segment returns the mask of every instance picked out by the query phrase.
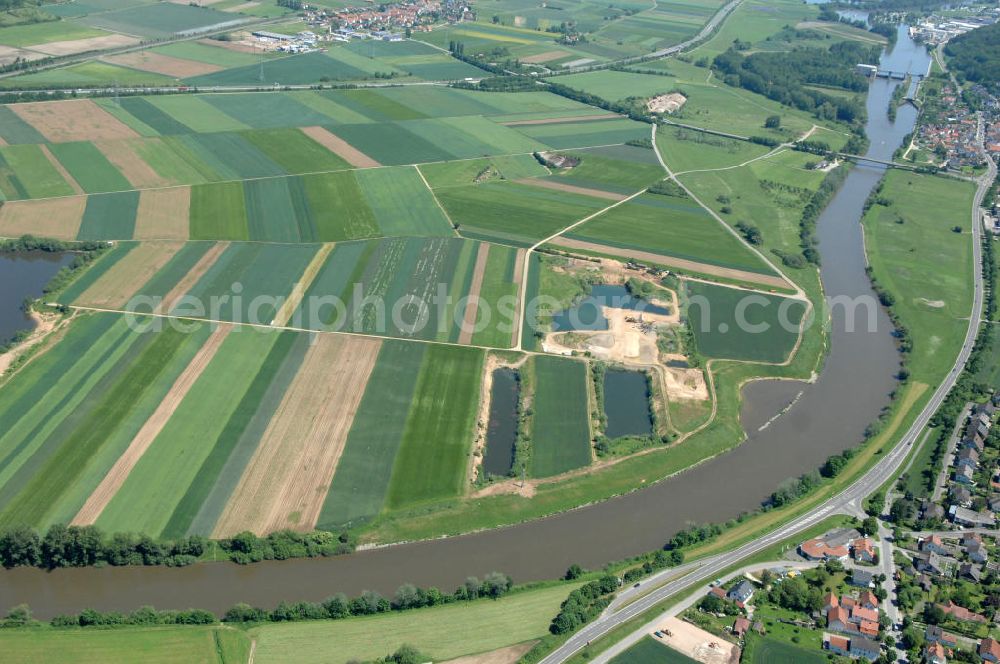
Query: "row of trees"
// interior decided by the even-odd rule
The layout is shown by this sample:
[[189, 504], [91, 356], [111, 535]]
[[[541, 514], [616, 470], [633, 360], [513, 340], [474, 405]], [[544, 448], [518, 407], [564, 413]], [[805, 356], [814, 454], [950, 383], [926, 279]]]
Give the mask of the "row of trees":
[[[112, 566], [147, 565], [185, 566], [194, 562], [205, 554], [211, 544], [206, 538], [195, 535], [172, 540], [156, 540], [146, 535], [127, 533], [106, 534], [95, 526], [70, 526], [55, 524], [42, 536], [34, 529], [24, 526], [13, 526], [0, 530], [0, 564], [7, 568], [26, 566], [49, 569], [107, 564]], [[244, 563], [266, 560], [338, 555], [353, 550], [353, 545], [346, 533], [339, 536], [323, 531], [304, 533], [280, 531], [261, 538], [248, 531], [218, 542], [219, 547], [233, 562]]]

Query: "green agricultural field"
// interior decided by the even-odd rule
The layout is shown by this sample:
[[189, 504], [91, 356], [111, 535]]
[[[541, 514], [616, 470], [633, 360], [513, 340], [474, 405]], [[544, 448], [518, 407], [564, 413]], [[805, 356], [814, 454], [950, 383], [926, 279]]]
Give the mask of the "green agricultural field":
[[770, 268], [724, 227], [687, 196], [646, 194], [616, 207], [566, 234], [568, 238], [601, 243], [620, 248], [651, 252], [706, 264], [766, 274], [771, 274]]
[[246, 132], [242, 135], [289, 174], [310, 173], [346, 169], [351, 168], [348, 163], [304, 134], [298, 128], [282, 128]]
[[132, 190], [132, 185], [107, 159], [91, 142], [53, 143], [49, 148], [77, 183], [88, 193], [99, 193]]
[[827, 656], [823, 651], [803, 648], [781, 640], [757, 637], [752, 637], [747, 647], [748, 661], [754, 664], [819, 664], [827, 662]]
[[365, 154], [371, 157], [380, 163], [388, 165], [398, 165], [450, 160], [455, 156], [442, 144], [438, 144], [433, 136], [429, 139], [409, 130], [405, 123], [398, 122], [376, 123], [348, 125], [339, 125], [334, 128], [337, 135]]
[[[352, 660], [369, 660], [390, 654], [403, 644], [410, 644], [438, 662], [468, 654], [481, 653], [539, 638], [547, 634], [549, 623], [559, 610], [559, 605], [576, 586], [560, 584], [550, 587], [519, 592], [494, 601], [477, 601], [375, 616], [333, 621], [316, 621], [265, 625], [253, 629], [250, 636], [258, 641], [255, 660], [261, 664], [316, 664], [321, 663], [343, 664]], [[330, 643], [337, 643], [336, 653], [331, 651]]]
[[323, 241], [336, 241], [374, 237], [382, 234], [374, 212], [365, 199], [354, 172], [338, 172], [319, 175], [305, 176], [301, 179], [307, 199], [307, 203], [315, 229], [316, 239]]
[[[188, 311], [186, 315], [228, 322], [268, 325], [285, 297], [289, 295], [318, 249], [318, 244], [305, 244], [232, 243], [187, 294], [204, 307], [204, 311]], [[241, 295], [237, 297], [224, 298], [226, 295]], [[217, 299], [217, 305], [212, 309], [212, 303]], [[178, 311], [189, 308], [182, 305]]]
[[139, 245], [135, 242], [118, 242], [114, 248], [104, 254], [87, 270], [75, 280], [64, 290], [57, 295], [57, 301], [66, 304], [72, 303], [88, 288], [130, 252]]
[[250, 238], [242, 183], [231, 182], [193, 186], [191, 192], [190, 219], [190, 236], [192, 240], [204, 239], [233, 240], [245, 240]]
[[297, 97], [287, 94], [270, 94], [262, 95], [251, 93], [238, 93], [221, 95], [208, 95], [204, 97], [206, 102], [223, 113], [255, 129], [275, 128], [293, 126], [310, 126], [330, 123], [330, 117], [300, 102]]
[[107, 32], [82, 26], [74, 22], [63, 20], [58, 21], [27, 24], [0, 28], [0, 44], [18, 48], [35, 45], [39, 45], [55, 41], [64, 41], [106, 36]]
[[309, 335], [288, 331], [280, 333], [246, 391], [228, 419], [218, 438], [171, 515], [162, 533], [164, 538], [177, 538], [189, 534], [209, 536], [243, 475], [244, 470], [258, 447], [270, 421], [277, 411], [285, 394], [301, 367], [310, 345]]
[[97, 194], [88, 197], [82, 223], [76, 239], [83, 240], [127, 240], [133, 237], [139, 198], [139, 191], [126, 191], [117, 193]]
[[509, 182], [489, 182], [478, 186], [447, 188], [436, 191], [438, 199], [463, 236], [517, 246], [528, 246], [610, 205], [610, 201], [582, 195]]
[[699, 282], [687, 282], [685, 288], [689, 301], [686, 311], [686, 316], [694, 333], [699, 353], [708, 357], [777, 363], [785, 361], [795, 345], [799, 335], [798, 328], [806, 309], [801, 301]]
[[[163, 95], [143, 99], [179, 124], [188, 128], [188, 132], [209, 132], [236, 131], [252, 128], [213, 106], [209, 101], [212, 95]], [[139, 119], [148, 123], [144, 116], [138, 115]]]
[[42, 143], [47, 141], [34, 127], [23, 120], [6, 106], [0, 106], [0, 136], [10, 145]]
[[532, 427], [531, 475], [537, 477], [547, 477], [588, 465], [591, 461], [591, 439], [588, 406], [588, 372], [587, 363], [547, 356], [537, 356], [534, 360], [535, 381], [534, 412]]
[[561, 169], [554, 172], [553, 181], [565, 182], [570, 185], [624, 194], [632, 194], [664, 178], [666, 174], [660, 165], [653, 150], [625, 145], [575, 151], [572, 155], [582, 160], [580, 164], [571, 169]]
[[560, 149], [591, 147], [620, 144], [649, 137], [649, 126], [626, 118], [616, 119], [595, 120], [518, 126], [517, 129], [522, 133], [553, 148]]
[[912, 332], [913, 348], [908, 363], [912, 378], [933, 385], [946, 374], [965, 335], [966, 321], [972, 306], [972, 238], [969, 226], [974, 184], [939, 177], [892, 171], [886, 174], [880, 200], [888, 205], [874, 204], [863, 218], [866, 245], [875, 280], [895, 296], [894, 308], [904, 325]]
[[608, 101], [617, 101], [629, 97], [651, 97], [672, 91], [677, 85], [675, 78], [667, 76], [605, 70], [557, 77], [550, 81], [596, 95]]
[[0, 87], [9, 88], [67, 88], [91, 86], [98, 87], [105, 86], [110, 87], [116, 84], [126, 86], [155, 86], [176, 84], [176, 79], [154, 73], [106, 63], [92, 61], [72, 65], [65, 67], [32, 73], [6, 79], [0, 83]]
[[431, 500], [458, 496], [464, 488], [479, 397], [483, 359], [483, 350], [433, 345], [428, 348], [414, 392], [414, 397], [394, 467], [387, 497], [387, 507], [397, 508]]
[[682, 128], [662, 126], [657, 133], [657, 147], [663, 159], [673, 172], [678, 173], [694, 170], [704, 170], [726, 168], [740, 165], [767, 154], [769, 149], [763, 146], [744, 141], [722, 137]]
[[436, 189], [445, 187], [468, 186], [476, 184], [477, 178], [491, 179], [496, 176], [489, 176], [488, 172], [491, 167], [497, 171], [503, 179], [511, 180], [548, 175], [548, 171], [531, 155], [513, 155], [488, 158], [424, 164], [420, 166], [420, 170], [432, 188]]
[[0, 186], [7, 199], [26, 198], [42, 198], [71, 195], [75, 192], [63, 178], [38, 146], [25, 144], [0, 148], [0, 153], [4, 166], [4, 182]]
[[241, 134], [224, 132], [218, 133], [179, 136], [173, 139], [179, 141], [194, 153], [224, 179], [231, 180], [277, 176], [286, 174], [285, 170]]
[[141, 662], [145, 664], [171, 664], [179, 661], [201, 664], [240, 664], [247, 661], [250, 653], [250, 640], [242, 632], [224, 627], [176, 626], [109, 629], [10, 629], [0, 632], [0, 649], [4, 654], [4, 661], [10, 664], [29, 664], [39, 662], [55, 664], [103, 664], [107, 662]]
[[152, 444], [142, 457], [97, 520], [97, 525], [110, 532], [142, 532], [157, 536], [161, 534], [224, 430], [226, 424], [255, 378], [279, 334], [244, 329], [229, 335]]
[[390, 169], [368, 169], [356, 172], [357, 183], [382, 233], [387, 236], [452, 236], [453, 232], [447, 219], [415, 168], [402, 167]]
[[[513, 248], [500, 245], [491, 245], [484, 276], [479, 295], [484, 305], [488, 307], [491, 313], [490, 322], [481, 330], [473, 333], [472, 344], [502, 348], [509, 347], [512, 343], [514, 313], [519, 290], [514, 280], [520, 280], [521, 274], [514, 274], [518, 250]], [[510, 306], [497, 306], [508, 301]], [[504, 316], [505, 311], [511, 312], [512, 316]]]
[[378, 514], [382, 509], [389, 487], [394, 465], [406, 428], [416, 386], [429, 346], [398, 341], [385, 341], [354, 420], [318, 521], [318, 527], [335, 529], [347, 525], [355, 525]]
[[239, 52], [220, 46], [211, 45], [208, 43], [185, 41], [152, 48], [150, 52], [157, 53], [173, 57], [229, 68], [258, 63], [260, 57], [256, 54]]
[[[366, 71], [333, 56], [318, 52], [309, 53], [265, 60], [264, 69], [265, 81], [269, 84], [297, 85], [312, 84], [328, 81], [340, 81], [363, 80], [371, 77]], [[202, 87], [219, 86], [260, 85], [260, 63], [254, 63], [243, 66], [194, 77], [186, 80], [189, 84]], [[392, 71], [393, 67], [387, 66], [386, 71]]]
[[113, 11], [88, 14], [79, 21], [92, 27], [146, 37], [163, 38], [184, 32], [209, 30], [217, 26], [222, 27], [241, 17], [237, 14], [221, 12], [210, 8], [168, 3], [159, 3]]
[[692, 664], [697, 661], [673, 649], [658, 642], [651, 636], [646, 636], [642, 640], [610, 660], [611, 664]]

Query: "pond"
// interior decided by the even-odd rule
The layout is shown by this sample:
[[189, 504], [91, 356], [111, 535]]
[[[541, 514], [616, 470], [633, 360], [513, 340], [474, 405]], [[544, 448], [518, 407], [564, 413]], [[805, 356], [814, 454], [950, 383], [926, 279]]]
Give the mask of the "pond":
[[486, 437], [486, 447], [481, 469], [485, 475], [507, 476], [512, 466], [517, 430], [517, 412], [520, 386], [517, 373], [513, 368], [501, 367], [493, 371], [489, 419]]
[[665, 315], [672, 313], [668, 308], [654, 305], [647, 301], [633, 296], [625, 286], [600, 284], [592, 287], [590, 293], [573, 306], [557, 313], [553, 317], [553, 331], [602, 331], [608, 329], [608, 322], [601, 312], [601, 307], [609, 307]]
[[630, 435], [647, 436], [653, 434], [653, 423], [649, 405], [647, 376], [642, 372], [614, 369], [610, 369], [605, 373], [604, 386], [604, 409], [607, 420], [605, 435], [612, 439]]
[[0, 253], [0, 282], [3, 286], [0, 290], [0, 344], [7, 342], [19, 331], [34, 328], [33, 322], [22, 309], [22, 304], [27, 297], [33, 299], [41, 296], [45, 286], [61, 268], [72, 261], [72, 255], [41, 252], [26, 252], [22, 253]]

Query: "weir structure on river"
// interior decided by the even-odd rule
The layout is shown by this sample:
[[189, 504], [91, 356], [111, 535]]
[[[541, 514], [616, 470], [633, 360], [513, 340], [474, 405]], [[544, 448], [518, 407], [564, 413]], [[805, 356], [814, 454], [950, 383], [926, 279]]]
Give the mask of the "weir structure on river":
[[[879, 308], [875, 329], [847, 330], [843, 310], [833, 309], [829, 353], [820, 375], [813, 382], [759, 381], [745, 385], [742, 422], [749, 435], [742, 444], [683, 473], [621, 497], [519, 525], [456, 537], [367, 550], [336, 558], [304, 559], [241, 566], [227, 563], [195, 565], [179, 569], [151, 567], [61, 569], [49, 572], [24, 567], [0, 573], [0, 606], [29, 603], [41, 619], [90, 607], [101, 610], [129, 610], [148, 603], [162, 609], [196, 606], [219, 612], [240, 601], [270, 607], [282, 600], [320, 600], [336, 592], [355, 594], [367, 588], [389, 594], [405, 581], [423, 586], [456, 587], [468, 577], [499, 569], [520, 582], [559, 577], [572, 562], [591, 568], [659, 548], [671, 535], [692, 522], [721, 522], [756, 507], [783, 481], [816, 469], [827, 457], [857, 444], [889, 399], [900, 363], [887, 315]], [[817, 226], [825, 294], [830, 297], [875, 297], [867, 276], [860, 221], [865, 201], [887, 168], [878, 163], [858, 163], [822, 215]], [[895, 122], [889, 122], [885, 112], [898, 80], [873, 78], [868, 97], [868, 159], [887, 161], [915, 123], [916, 109], [909, 105], [899, 108]], [[893, 51], [884, 55], [880, 66], [895, 71], [925, 72], [930, 56], [901, 29]]]

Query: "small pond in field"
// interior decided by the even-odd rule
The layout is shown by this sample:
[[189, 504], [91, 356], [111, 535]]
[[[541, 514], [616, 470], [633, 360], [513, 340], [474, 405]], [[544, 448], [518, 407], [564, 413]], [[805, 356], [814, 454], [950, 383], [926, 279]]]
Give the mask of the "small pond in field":
[[625, 286], [601, 284], [592, 286], [590, 293], [573, 306], [555, 314], [553, 318], [553, 331], [602, 331], [608, 329], [608, 322], [602, 313], [602, 307], [608, 307], [666, 315], [671, 313], [668, 308], [655, 305], [643, 299], [633, 296]]
[[505, 476], [509, 473], [513, 460], [515, 443], [517, 432], [517, 412], [520, 387], [517, 372], [512, 368], [502, 367], [493, 371], [489, 418], [486, 439], [486, 447], [482, 465], [482, 472], [486, 475]]
[[653, 423], [649, 405], [647, 377], [642, 372], [613, 369], [609, 369], [605, 374], [604, 385], [604, 407], [607, 423], [605, 435], [609, 438], [616, 438], [629, 435], [650, 435], [653, 431]]
[[34, 325], [32, 321], [20, 307], [26, 298], [36, 298], [41, 296], [45, 286], [61, 268], [72, 261], [72, 255], [43, 252], [25, 252], [23, 253], [0, 253], [0, 322], [0, 345], [7, 342], [20, 330], [32, 329]]

